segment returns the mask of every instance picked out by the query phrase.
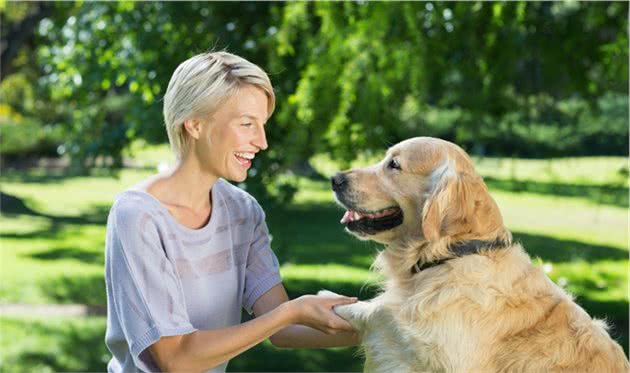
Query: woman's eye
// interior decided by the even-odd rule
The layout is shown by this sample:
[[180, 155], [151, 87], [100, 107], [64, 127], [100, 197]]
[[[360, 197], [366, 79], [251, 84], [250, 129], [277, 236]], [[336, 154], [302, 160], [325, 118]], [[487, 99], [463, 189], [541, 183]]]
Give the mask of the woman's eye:
[[401, 169], [400, 165], [396, 159], [391, 159], [389, 163], [388, 164], [388, 168], [393, 169], [399, 170]]
[[253, 124], [249, 122], [247, 123], [240, 124], [243, 126], [246, 127], [249, 127]]

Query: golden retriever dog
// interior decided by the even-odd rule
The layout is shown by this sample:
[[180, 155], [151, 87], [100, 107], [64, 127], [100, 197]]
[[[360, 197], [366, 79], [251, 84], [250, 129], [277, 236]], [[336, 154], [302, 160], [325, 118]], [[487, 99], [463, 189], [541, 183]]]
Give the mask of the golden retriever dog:
[[361, 332], [366, 372], [453, 372], [470, 373], [501, 372], [629, 372], [629, 364], [622, 348], [609, 336], [605, 322], [591, 318], [566, 292], [551, 281], [530, 259], [505, 226], [499, 209], [467, 154], [455, 144], [436, 138], [420, 137], [404, 141], [390, 148], [383, 160], [374, 165], [337, 174], [331, 180], [337, 201], [347, 210], [341, 221], [349, 232], [363, 240], [372, 240], [385, 245], [373, 265], [385, 278], [382, 292], [374, 300], [336, 307], [336, 312], [355, 326]]

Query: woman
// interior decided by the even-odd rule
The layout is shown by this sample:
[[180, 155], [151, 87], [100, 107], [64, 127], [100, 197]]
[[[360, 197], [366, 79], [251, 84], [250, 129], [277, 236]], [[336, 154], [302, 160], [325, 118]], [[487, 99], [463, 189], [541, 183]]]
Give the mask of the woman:
[[[106, 343], [113, 356], [107, 367], [109, 372], [152, 371], [201, 371], [224, 372], [228, 360], [268, 338], [277, 347], [319, 347], [356, 345], [358, 340], [357, 334], [348, 323], [333, 313], [334, 305], [356, 302], [356, 298], [305, 296], [290, 301], [280, 279], [277, 260], [271, 249], [263, 211], [253, 197], [220, 178], [242, 183], [256, 154], [266, 149], [265, 124], [274, 109], [275, 99], [269, 78], [259, 67], [240, 57], [224, 52], [199, 54], [182, 63], [174, 72], [164, 98], [164, 117], [170, 143], [179, 161], [172, 171], [151, 178], [118, 196], [110, 212], [107, 225], [106, 254], [106, 282], [108, 301], [108, 316]], [[242, 307], [256, 316], [253, 320], [240, 324]]]

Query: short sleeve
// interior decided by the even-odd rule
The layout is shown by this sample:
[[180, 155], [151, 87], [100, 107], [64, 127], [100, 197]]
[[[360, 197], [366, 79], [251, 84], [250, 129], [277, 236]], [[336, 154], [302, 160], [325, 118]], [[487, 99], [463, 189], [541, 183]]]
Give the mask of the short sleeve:
[[245, 284], [243, 302], [243, 306], [247, 312], [251, 314], [253, 306], [257, 299], [276, 285], [282, 282], [279, 271], [279, 263], [277, 258], [270, 246], [271, 241], [265, 220], [265, 216], [264, 212], [258, 203], [254, 204], [255, 227], [247, 258], [245, 277]]
[[133, 205], [114, 205], [108, 220], [106, 250], [106, 279], [108, 291], [108, 301], [113, 303], [112, 309], [116, 314], [109, 317], [117, 317], [136, 366], [144, 371], [159, 371], [147, 348], [164, 336], [188, 334], [196, 330], [189, 321], [182, 288], [174, 267], [167, 257], [161, 243], [161, 234], [152, 216]]

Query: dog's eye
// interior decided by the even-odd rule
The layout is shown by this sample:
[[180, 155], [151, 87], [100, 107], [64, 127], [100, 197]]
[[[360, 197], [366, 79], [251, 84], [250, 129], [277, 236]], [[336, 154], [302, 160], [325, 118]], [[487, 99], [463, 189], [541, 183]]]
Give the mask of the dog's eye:
[[392, 158], [389, 162], [388, 164], [388, 168], [393, 169], [400, 170], [401, 168], [399, 163], [396, 159]]

